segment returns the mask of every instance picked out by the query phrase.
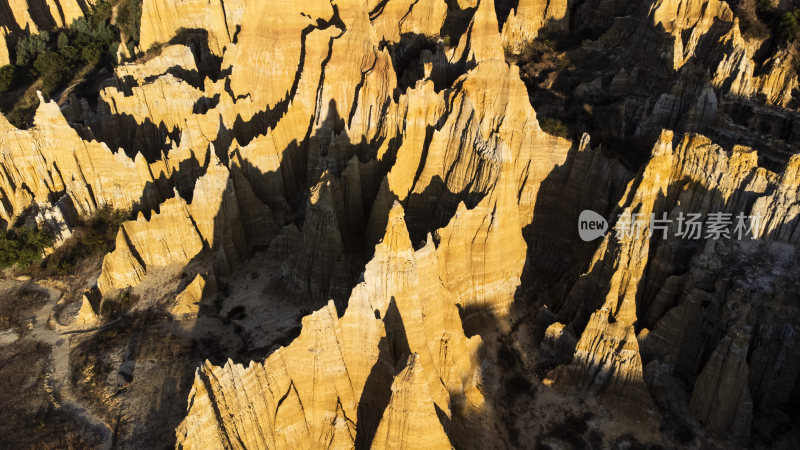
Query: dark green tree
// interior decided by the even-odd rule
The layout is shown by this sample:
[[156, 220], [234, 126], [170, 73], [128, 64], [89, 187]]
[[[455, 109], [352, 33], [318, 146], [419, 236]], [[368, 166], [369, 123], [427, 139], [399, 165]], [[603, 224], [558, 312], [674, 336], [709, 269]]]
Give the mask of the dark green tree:
[[0, 92], [6, 92], [12, 88], [16, 80], [17, 70], [15, 66], [11, 65], [8, 65], [0, 67]]

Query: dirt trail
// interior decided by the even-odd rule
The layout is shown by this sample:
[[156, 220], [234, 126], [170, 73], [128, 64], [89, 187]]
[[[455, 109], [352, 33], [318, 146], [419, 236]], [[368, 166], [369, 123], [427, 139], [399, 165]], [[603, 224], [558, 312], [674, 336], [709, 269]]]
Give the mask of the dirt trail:
[[[67, 335], [70, 330], [57, 324], [54, 317], [56, 305], [62, 293], [57, 289], [33, 283], [29, 287], [48, 294], [47, 303], [36, 313], [29, 337], [51, 345], [51, 353], [52, 369], [48, 376], [48, 381], [47, 385], [52, 392], [57, 392], [62, 402], [61, 407], [85, 420], [93, 429], [101, 434], [103, 441], [102, 449], [106, 450], [112, 447], [112, 430], [105, 422], [80, 403], [73, 394], [69, 380], [69, 339]], [[48, 323], [53, 324], [54, 330]]]

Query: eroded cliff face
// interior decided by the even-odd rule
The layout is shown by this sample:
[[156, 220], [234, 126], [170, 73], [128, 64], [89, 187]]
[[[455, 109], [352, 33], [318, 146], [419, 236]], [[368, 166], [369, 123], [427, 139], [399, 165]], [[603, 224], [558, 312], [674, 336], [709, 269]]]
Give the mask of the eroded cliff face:
[[[671, 1], [613, 2], [521, 1], [512, 9], [502, 2], [386, 1], [145, 2], [142, 14], [142, 45], [171, 42], [154, 58], [118, 66], [92, 101], [73, 95], [60, 106], [42, 98], [33, 127], [21, 131], [0, 118], [0, 218], [7, 227], [30, 213], [67, 241], [82, 219], [104, 206], [135, 211], [79, 296], [70, 325], [87, 333], [72, 343], [74, 380], [68, 381], [125, 447], [143, 442], [187, 448], [454, 448], [589, 445], [737, 445], [790, 442], [797, 412], [785, 412], [799, 396], [797, 334], [800, 157], [789, 155], [791, 137], [768, 149], [726, 145], [734, 128], [721, 125], [735, 100], [790, 116], [797, 76], [786, 52], [759, 62], [727, 2]], [[534, 110], [544, 92], [558, 99], [558, 80], [533, 88], [520, 55], [543, 34], [572, 33], [583, 18], [598, 36], [567, 53], [577, 65], [566, 76], [576, 94]], [[747, 218], [747, 238], [679, 237], [687, 214]], [[550, 135], [553, 110], [583, 101], [599, 134]], [[589, 209], [608, 219], [609, 227], [597, 241], [582, 241], [577, 232], [579, 214]], [[101, 336], [110, 356], [82, 354]], [[646, 141], [646, 150], [627, 148], [609, 137]], [[106, 316], [123, 301], [132, 303], [121, 317]], [[650, 217], [672, 221], [667, 228], [653, 226]]]
[[147, 51], [153, 44], [168, 42], [180, 32], [190, 33], [194, 31], [205, 34], [208, 42], [209, 49], [214, 55], [221, 56], [225, 48], [232, 42], [241, 24], [247, 3], [245, 0], [207, 1], [182, 0], [178, 2], [159, 0], [143, 0], [142, 5], [142, 13], [140, 37], [140, 49]]
[[574, 3], [567, 0], [548, 1], [544, 0], [522, 0], [516, 4], [515, 8], [511, 10], [502, 29], [504, 46], [511, 52], [518, 52], [537, 37], [541, 31], [556, 31], [568, 28], [570, 19], [570, 3]]
[[76, 0], [48, 0], [41, 2], [32, 2], [25, 0], [4, 0], [0, 6], [4, 12], [0, 17], [0, 25], [13, 32], [23, 30], [29, 33], [36, 33], [41, 30], [46, 30], [56, 27], [68, 26], [77, 18], [82, 17], [84, 13], [83, 8], [94, 3], [93, 1], [83, 2]]
[[[734, 14], [728, 1], [641, 1], [629, 2], [581, 2], [571, 9], [566, 26], [544, 34], [533, 42], [524, 35], [505, 40], [506, 48], [523, 71], [523, 78], [532, 92], [532, 103], [540, 115], [562, 121], [575, 130], [588, 132], [608, 145], [639, 148], [640, 158], [632, 164], [638, 167], [646, 158], [646, 147], [639, 139], [645, 136], [651, 143], [663, 128], [684, 132], [700, 132], [727, 146], [745, 144], [759, 150], [761, 159], [775, 171], [787, 160], [798, 140], [791, 131], [797, 119], [793, 94], [798, 78], [794, 65], [796, 50], [793, 45], [780, 45], [777, 39], [754, 35], [751, 27]], [[616, 139], [626, 136], [622, 145]]]
[[158, 203], [148, 199], [145, 190], [147, 183], [154, 181], [145, 159], [140, 156], [134, 159], [129, 158], [121, 152], [113, 152], [103, 143], [95, 141], [84, 141], [66, 121], [54, 102], [47, 102], [42, 99], [34, 120], [34, 127], [27, 130], [18, 129], [3, 119], [2, 155], [3, 161], [2, 184], [3, 202], [0, 217], [7, 224], [12, 223], [22, 210], [32, 204], [43, 203], [66, 196], [65, 214], [86, 214], [103, 205], [124, 209], [129, 208], [138, 203], [154, 205]]

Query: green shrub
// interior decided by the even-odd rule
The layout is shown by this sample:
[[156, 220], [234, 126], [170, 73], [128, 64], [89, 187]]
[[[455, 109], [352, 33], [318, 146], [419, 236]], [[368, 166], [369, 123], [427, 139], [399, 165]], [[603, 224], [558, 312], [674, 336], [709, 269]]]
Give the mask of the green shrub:
[[58, 36], [57, 41], [57, 46], [59, 49], [63, 49], [65, 47], [69, 45], [69, 39], [68, 35], [64, 32], [60, 32]]
[[118, 5], [116, 25], [126, 37], [130, 43], [138, 43], [139, 39], [139, 35], [141, 18], [142, 0], [122, 0]]
[[64, 67], [65, 61], [61, 54], [53, 51], [45, 51], [38, 55], [33, 64], [33, 68], [39, 76], [44, 76], [47, 74], [62, 71]]
[[132, 306], [138, 302], [139, 298], [131, 292], [131, 288], [129, 288], [119, 292], [115, 298], [107, 298], [103, 300], [100, 313], [104, 319], [115, 319], [121, 316], [130, 310]]
[[781, 15], [778, 27], [778, 36], [782, 41], [791, 42], [795, 40], [800, 32], [800, 8], [785, 12]]
[[103, 50], [100, 43], [91, 43], [81, 49], [81, 58], [85, 63], [93, 66], [98, 64], [100, 62], [103, 55]]
[[16, 47], [16, 66], [27, 66], [41, 53], [45, 51], [48, 45], [50, 37], [48, 32], [44, 31], [38, 34], [31, 35], [19, 40]]
[[73, 46], [67, 44], [66, 46], [59, 48], [59, 52], [69, 64], [73, 65], [79, 62], [81, 58], [79, 50]]
[[60, 53], [52, 51], [45, 51], [39, 55], [33, 63], [33, 67], [35, 71], [41, 78], [43, 82], [42, 90], [49, 94], [55, 91], [59, 86], [67, 77], [73, 68], [68, 62]]
[[107, 22], [107, 21], [100, 16], [96, 15], [92, 15], [88, 17], [82, 17], [75, 20], [70, 27], [70, 31], [73, 35], [73, 39], [78, 39], [82, 44], [86, 44], [90, 39], [101, 43], [108, 44], [115, 40], [117, 37], [115, 32]]
[[549, 134], [565, 138], [569, 136], [569, 131], [567, 126], [561, 121], [557, 119], [548, 117], [543, 119], [540, 124], [542, 130]]
[[29, 115], [24, 111], [20, 109], [14, 109], [6, 115], [6, 119], [14, 126], [21, 129], [24, 128], [29, 119]]
[[156, 57], [160, 55], [163, 49], [163, 43], [154, 42], [148, 49], [145, 54], [145, 58], [147, 58], [147, 59]]
[[[49, 94], [57, 91], [66, 84], [79, 67], [94, 69], [103, 65], [113, 64], [119, 43], [119, 30], [110, 25], [112, 6], [109, 1], [101, 0], [96, 2], [88, 14], [73, 21], [70, 26], [53, 35], [45, 31], [25, 37], [19, 40], [15, 48], [14, 68], [4, 69], [0, 74], [0, 92], [5, 92], [20, 80], [28, 79], [34, 81], [39, 77], [42, 81], [42, 90]], [[125, 34], [133, 37], [138, 40], [138, 28], [141, 12], [141, 0], [114, 0], [122, 13], [120, 26], [125, 28]], [[18, 116], [25, 115], [19, 112]], [[85, 74], [88, 70], [80, 73]]]
[[[18, 128], [24, 128], [29, 125], [32, 121], [39, 103], [39, 98], [36, 94], [35, 90], [29, 87], [18, 99], [11, 110], [6, 116], [9, 122]], [[16, 74], [20, 77], [24, 76], [19, 74], [20, 70], [18, 69]], [[34, 87], [38, 88], [39, 87], [34, 84]]]
[[6, 92], [12, 88], [16, 80], [17, 70], [15, 66], [11, 65], [8, 65], [0, 67], [0, 92]]
[[44, 253], [44, 249], [52, 245], [52, 239], [45, 231], [25, 226], [21, 226], [9, 232], [0, 229], [0, 268], [7, 268], [15, 265], [20, 269], [24, 270], [31, 266], [32, 264], [41, 260]]
[[118, 210], [105, 206], [95, 210], [94, 214], [76, 226], [71, 237], [51, 255], [46, 260], [44, 268], [54, 275], [66, 275], [72, 272], [79, 262], [90, 257], [102, 255], [112, 250], [116, 235], [123, 222], [131, 218], [130, 211]]
[[523, 60], [528, 61], [533, 61], [541, 59], [546, 54], [554, 51], [555, 47], [555, 42], [551, 40], [537, 38], [529, 43], [522, 51], [520, 55]]

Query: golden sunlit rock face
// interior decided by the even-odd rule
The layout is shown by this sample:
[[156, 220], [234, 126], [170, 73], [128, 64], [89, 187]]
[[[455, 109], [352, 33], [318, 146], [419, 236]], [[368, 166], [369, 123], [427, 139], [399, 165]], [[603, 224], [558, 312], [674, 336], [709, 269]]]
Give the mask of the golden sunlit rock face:
[[[604, 1], [530, 0], [192, 0], [0, 1], [0, 64], [0, 164], [0, 378], [9, 385], [0, 402], [0, 448], [35, 448], [336, 449], [743, 447], [797, 448], [800, 437], [800, 96], [798, 92], [799, 12], [788, 2], [669, 0]], [[80, 36], [112, 40], [108, 48], [93, 47]], [[52, 60], [66, 66], [56, 84]]]

